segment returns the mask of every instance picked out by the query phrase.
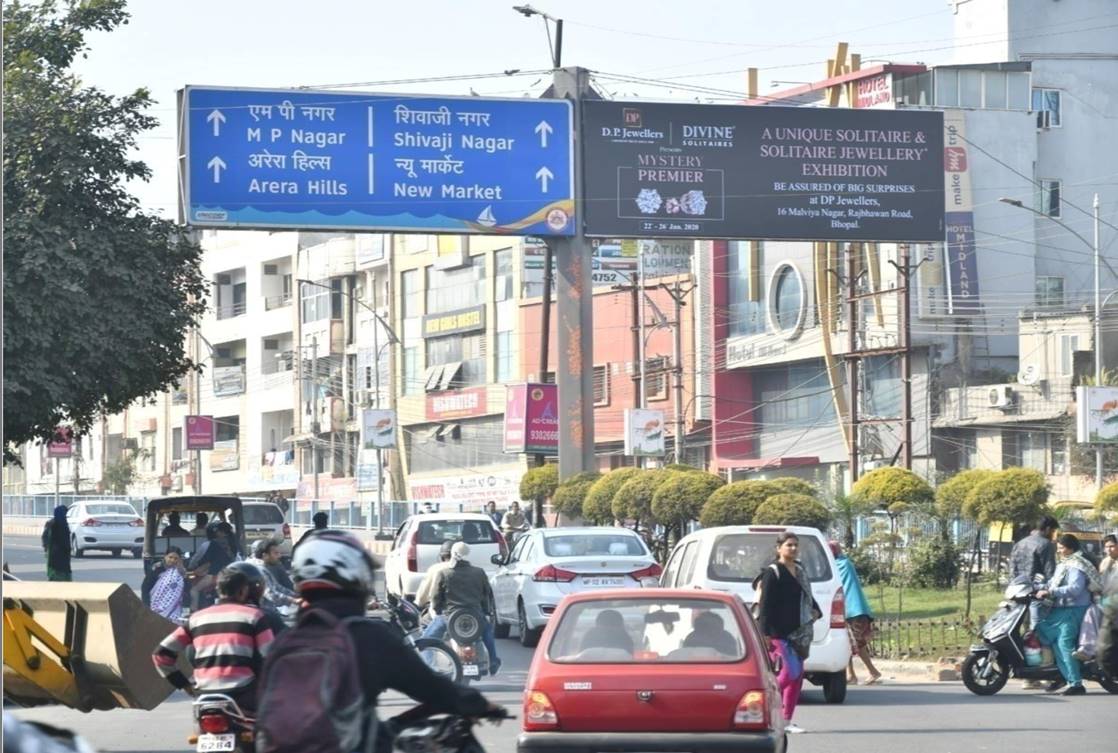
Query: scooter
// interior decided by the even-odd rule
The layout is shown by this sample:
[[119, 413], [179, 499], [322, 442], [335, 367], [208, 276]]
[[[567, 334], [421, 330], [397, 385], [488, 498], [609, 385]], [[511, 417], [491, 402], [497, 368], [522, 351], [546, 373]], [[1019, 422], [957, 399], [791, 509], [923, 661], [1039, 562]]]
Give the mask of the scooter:
[[[972, 646], [969, 654], [962, 666], [962, 679], [968, 690], [977, 695], [987, 696], [997, 694], [1011, 677], [1026, 680], [1053, 682], [1064, 680], [1055, 663], [1044, 663], [1038, 648], [1027, 646], [1024, 624], [1027, 617], [1029, 604], [1035, 600], [1039, 585], [1018, 578], [1008, 586], [998, 610], [988, 620], [981, 630], [982, 643]], [[1083, 664], [1083, 679], [1097, 682], [1109, 693], [1118, 694], [1118, 679], [1107, 674], [1093, 659]]]
[[197, 753], [231, 752], [238, 753], [252, 753], [254, 749], [254, 732], [255, 720], [246, 714], [229, 695], [213, 693], [199, 695], [192, 703], [195, 725], [195, 733], [188, 738]]
[[414, 648], [423, 660], [432, 671], [456, 683], [461, 683], [463, 675], [462, 664], [456, 652], [445, 642], [438, 639], [420, 637], [421, 610], [411, 602], [389, 594], [387, 598], [387, 603], [383, 605], [388, 615], [388, 622], [397, 628], [408, 645]]
[[490, 673], [490, 658], [482, 638], [486, 623], [483, 615], [475, 609], [459, 609], [454, 610], [447, 615], [447, 643], [460, 661], [462, 672], [461, 681], [465, 684], [479, 680]]

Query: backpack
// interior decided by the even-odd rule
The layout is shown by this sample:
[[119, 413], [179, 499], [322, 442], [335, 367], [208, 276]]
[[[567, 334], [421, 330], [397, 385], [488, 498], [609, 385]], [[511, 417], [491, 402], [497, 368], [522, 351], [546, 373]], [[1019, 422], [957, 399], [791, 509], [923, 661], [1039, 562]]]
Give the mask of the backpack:
[[350, 623], [363, 617], [340, 619], [323, 609], [311, 609], [301, 613], [295, 627], [282, 633], [274, 642], [265, 661], [258, 688], [259, 701], [255, 727], [256, 749], [259, 753], [351, 753], [358, 750], [371, 751], [375, 740], [374, 727], [377, 717], [367, 706], [363, 695], [355, 647], [349, 628]]

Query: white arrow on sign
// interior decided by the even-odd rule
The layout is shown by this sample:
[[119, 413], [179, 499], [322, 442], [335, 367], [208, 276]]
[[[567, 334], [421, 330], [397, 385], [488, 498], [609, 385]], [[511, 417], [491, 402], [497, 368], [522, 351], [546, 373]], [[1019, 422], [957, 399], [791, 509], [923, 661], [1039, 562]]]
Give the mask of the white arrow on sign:
[[226, 118], [220, 110], [215, 109], [206, 117], [206, 122], [212, 123], [213, 127], [213, 134], [216, 138], [220, 133], [220, 125], [226, 121]]
[[548, 134], [553, 133], [553, 129], [547, 121], [541, 120], [537, 125], [534, 130], [535, 133], [539, 134], [542, 149], [547, 147]]
[[226, 164], [219, 156], [214, 156], [207, 164], [207, 168], [212, 169], [213, 171], [213, 182], [220, 183], [220, 171], [228, 166]]
[[534, 176], [541, 182], [541, 192], [546, 193], [548, 192], [548, 182], [555, 177], [552, 172], [545, 166], [539, 169]]

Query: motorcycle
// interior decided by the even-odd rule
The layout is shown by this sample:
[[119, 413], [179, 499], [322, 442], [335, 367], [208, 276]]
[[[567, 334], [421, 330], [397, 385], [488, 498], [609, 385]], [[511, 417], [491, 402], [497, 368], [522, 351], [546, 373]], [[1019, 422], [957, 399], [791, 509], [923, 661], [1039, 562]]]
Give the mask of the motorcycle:
[[[981, 630], [982, 643], [972, 647], [962, 666], [962, 678], [966, 688], [976, 695], [988, 696], [998, 693], [1011, 677], [1025, 680], [1042, 681], [1063, 681], [1062, 676], [1054, 663], [1043, 661], [1039, 645], [1023, 630], [1030, 602], [1037, 601], [1036, 594], [1041, 585], [1019, 579], [1008, 586], [998, 610], [988, 620]], [[1097, 682], [1109, 693], [1118, 694], [1118, 679], [1107, 674], [1095, 660], [1083, 663], [1083, 679]]]
[[461, 683], [464, 669], [457, 653], [442, 640], [420, 636], [421, 611], [411, 602], [389, 594], [385, 606], [388, 616], [388, 622], [396, 627], [401, 633], [406, 643], [417, 651], [423, 660], [432, 671], [456, 683]]
[[254, 749], [254, 728], [255, 720], [247, 715], [230, 696], [222, 694], [210, 693], [197, 696], [192, 704], [196, 732], [187, 739], [194, 746], [197, 753], [231, 752], [238, 753], [252, 753]]
[[462, 671], [461, 681], [465, 684], [479, 680], [490, 673], [490, 658], [482, 638], [486, 622], [481, 612], [477, 610], [460, 608], [452, 611], [447, 615], [447, 644], [456, 655], [461, 665]]
[[[387, 720], [380, 725], [380, 729], [392, 740], [393, 749], [402, 753], [485, 753], [484, 749], [473, 733], [473, 728], [479, 720], [460, 716], [432, 716], [425, 706], [421, 705]], [[499, 709], [480, 718], [498, 723], [503, 720], [513, 718], [505, 709]]]

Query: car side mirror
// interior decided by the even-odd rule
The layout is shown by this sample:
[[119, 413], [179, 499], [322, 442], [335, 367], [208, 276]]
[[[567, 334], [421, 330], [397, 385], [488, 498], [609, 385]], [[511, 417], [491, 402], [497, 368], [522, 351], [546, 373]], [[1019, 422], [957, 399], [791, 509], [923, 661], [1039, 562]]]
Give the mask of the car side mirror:
[[505, 564], [504, 558], [499, 554], [493, 554], [490, 559], [492, 564], [500, 566]]

